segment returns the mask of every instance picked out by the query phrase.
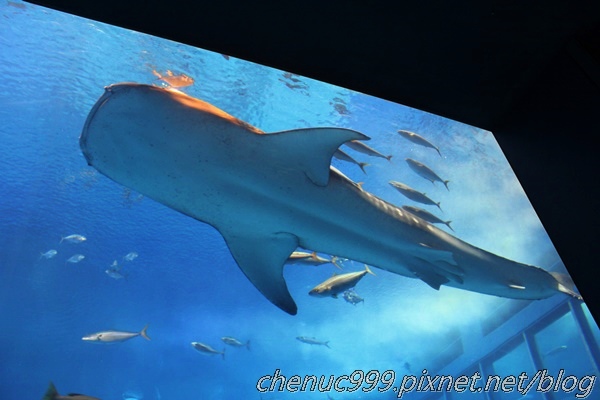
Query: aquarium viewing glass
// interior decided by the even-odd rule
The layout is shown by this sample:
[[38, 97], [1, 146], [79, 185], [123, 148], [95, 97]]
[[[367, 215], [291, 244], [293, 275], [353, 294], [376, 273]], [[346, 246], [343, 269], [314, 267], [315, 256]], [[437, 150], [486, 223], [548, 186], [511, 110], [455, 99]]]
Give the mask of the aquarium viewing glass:
[[[0, 211], [2, 216], [0, 258], [4, 278], [0, 281], [0, 398], [5, 399], [50, 399], [78, 392], [101, 399], [463, 399], [593, 399], [599, 359], [598, 327], [575, 288], [549, 274], [569, 274], [491, 132], [337, 86], [243, 60], [16, 1], [0, 3], [0, 74], [4, 79], [0, 94]], [[206, 115], [229, 115], [215, 135], [188, 137], [204, 123], [193, 97], [210, 104]], [[219, 211], [209, 211], [218, 228], [196, 220], [192, 193], [203, 193]], [[268, 267], [289, 253], [282, 273], [294, 303], [273, 288]], [[198, 164], [221, 161], [202, 183], [186, 157], [194, 158], [198, 148]], [[126, 126], [115, 138], [149, 139], [146, 146], [124, 140], [111, 147], [97, 138]], [[355, 143], [333, 144], [324, 134], [358, 140], [357, 131], [369, 137], [368, 148]], [[541, 300], [512, 299], [539, 290]], [[284, 226], [261, 239], [265, 226]], [[115, 86], [105, 93], [106, 86], [126, 82], [145, 85]], [[267, 135], [294, 129], [305, 130], [292, 134]], [[529, 275], [541, 273], [547, 280], [538, 282]], [[169, 152], [179, 145], [181, 160]], [[325, 253], [320, 249], [340, 249], [340, 254]], [[247, 137], [242, 149], [236, 137]]]

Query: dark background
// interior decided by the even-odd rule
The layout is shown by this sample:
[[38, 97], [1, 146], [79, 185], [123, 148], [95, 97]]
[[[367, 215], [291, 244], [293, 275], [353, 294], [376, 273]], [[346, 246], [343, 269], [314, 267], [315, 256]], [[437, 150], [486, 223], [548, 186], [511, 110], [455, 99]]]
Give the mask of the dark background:
[[600, 2], [596, 0], [498, 1], [479, 0], [379, 2], [329, 0], [325, 1], [259, 2], [236, 0], [210, 1], [183, 1], [104, 0], [96, 3], [53, 0], [32, 0], [33, 3], [266, 65], [362, 92], [492, 131], [497, 139], [558, 251], [596, 319], [600, 320], [600, 298], [596, 281], [600, 267], [596, 262], [598, 217], [598, 147], [600, 103]]

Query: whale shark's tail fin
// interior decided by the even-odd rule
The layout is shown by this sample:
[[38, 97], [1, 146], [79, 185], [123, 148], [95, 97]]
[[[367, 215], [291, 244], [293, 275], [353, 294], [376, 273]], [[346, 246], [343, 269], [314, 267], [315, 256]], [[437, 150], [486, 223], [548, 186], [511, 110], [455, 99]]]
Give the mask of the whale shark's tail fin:
[[578, 293], [576, 291], [575, 285], [570, 276], [566, 274], [562, 273], [554, 272], [549, 273], [556, 279], [557, 283], [557, 289], [561, 292], [565, 293], [579, 300], [583, 300], [582, 296]]

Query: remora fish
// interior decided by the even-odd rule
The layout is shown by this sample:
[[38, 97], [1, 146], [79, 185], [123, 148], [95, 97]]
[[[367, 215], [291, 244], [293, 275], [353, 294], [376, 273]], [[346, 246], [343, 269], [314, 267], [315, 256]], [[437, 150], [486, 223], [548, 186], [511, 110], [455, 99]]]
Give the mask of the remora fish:
[[199, 342], [191, 342], [191, 345], [198, 351], [202, 353], [213, 355], [218, 354], [222, 355], [223, 360], [225, 357], [225, 350], [224, 348], [222, 352], [220, 352], [214, 349], [210, 346]]
[[367, 265], [365, 265], [365, 270], [362, 271], [335, 275], [310, 290], [309, 295], [321, 297], [332, 297], [337, 298], [338, 294], [352, 288], [368, 273], [373, 274], [374, 275]]
[[82, 340], [86, 341], [101, 342], [111, 343], [112, 342], [120, 342], [139, 336], [143, 337], [147, 340], [151, 340], [146, 332], [149, 325], [146, 325], [140, 332], [134, 333], [136, 332], [112, 331], [104, 331], [96, 333], [91, 334], [83, 337]]
[[246, 347], [249, 351], [250, 349], [250, 340], [249, 340], [245, 343], [240, 342], [238, 339], [231, 337], [222, 337], [221, 339], [224, 343], [234, 347]]
[[[80, 138], [80, 146], [88, 164], [115, 181], [185, 214], [215, 227], [224, 238], [232, 255], [244, 273], [264, 296], [287, 313], [297, 314], [297, 307], [286, 286], [282, 269], [290, 254], [299, 247], [358, 261], [408, 277], [421, 279], [436, 290], [443, 284], [471, 291], [510, 298], [533, 299], [547, 298], [561, 291], [580, 299], [569, 277], [501, 257], [471, 245], [385, 201], [365, 191], [330, 167], [331, 157], [343, 142], [368, 138], [357, 131], [338, 128], [311, 128], [265, 134], [260, 130], [203, 101], [179, 92], [141, 84], [125, 83], [108, 87], [89, 113]], [[462, 282], [448, 271], [454, 268], [462, 272]]]
[[369, 165], [369, 164], [361, 162], [359, 162], [349, 155], [342, 150], [341, 149], [337, 149], [332, 156], [340, 160], [352, 163], [358, 165], [365, 174], [366, 174], [364, 167]]
[[443, 183], [449, 192], [448, 184], [450, 180], [444, 180], [437, 175], [433, 170], [422, 163], [407, 157], [406, 161], [410, 168], [420, 176], [434, 183], [438, 181]]
[[302, 336], [300, 336], [296, 338], [298, 341], [308, 344], [315, 345], [322, 345], [327, 347], [330, 348], [329, 344], [328, 346], [329, 341], [324, 341], [326, 342], [316, 340], [315, 338], [308, 337]]
[[42, 400], [101, 400], [98, 398], [81, 394], [71, 393], [67, 395], [63, 396], [60, 395], [52, 382], [50, 382], [47, 390]]
[[416, 133], [404, 130], [398, 130], [398, 133], [403, 137], [416, 144], [426, 147], [431, 148], [436, 150], [441, 157], [441, 154], [438, 148], [422, 137]]
[[337, 267], [341, 269], [341, 268], [337, 263], [338, 259], [335, 255], [328, 259], [317, 255], [315, 251], [311, 253], [302, 251], [295, 251], [288, 257], [288, 264], [304, 264], [316, 266], [328, 263], [331, 263]]
[[371, 156], [383, 158], [388, 159], [386, 160], [391, 161], [392, 155], [386, 156], [369, 146], [359, 141], [355, 140], [352, 140], [345, 143], [345, 145], [358, 152]]
[[431, 205], [436, 205], [441, 211], [440, 202], [436, 202], [432, 200], [424, 194], [406, 185], [396, 181], [390, 181], [389, 183], [402, 194], [406, 197], [414, 201], [424, 204]]
[[433, 214], [427, 211], [417, 207], [404, 205], [402, 208], [414, 215], [425, 220], [426, 221], [432, 223], [438, 223], [445, 224], [450, 230], [454, 231], [450, 224], [453, 221], [444, 221]]

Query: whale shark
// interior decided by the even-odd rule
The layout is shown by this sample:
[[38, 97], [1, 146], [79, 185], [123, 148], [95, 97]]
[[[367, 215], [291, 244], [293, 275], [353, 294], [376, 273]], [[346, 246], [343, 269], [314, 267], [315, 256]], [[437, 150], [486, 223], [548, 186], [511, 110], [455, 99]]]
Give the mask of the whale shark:
[[520, 299], [544, 299], [561, 292], [580, 299], [569, 276], [510, 260], [472, 245], [436, 227], [430, 223], [368, 192], [331, 166], [331, 160], [340, 145], [353, 140], [369, 140], [367, 136], [355, 130], [333, 127], [306, 128], [267, 133], [204, 101], [175, 90], [134, 83], [121, 83], [108, 86], [89, 112], [80, 137], [80, 147], [88, 164], [114, 181], [195, 219], [211, 225], [222, 235], [235, 261], [249, 280], [268, 300], [287, 313], [296, 315], [297, 307], [288, 289], [283, 273], [284, 264], [298, 247], [353, 260], [406, 277], [420, 279], [435, 290], [448, 286], [495, 296]]

